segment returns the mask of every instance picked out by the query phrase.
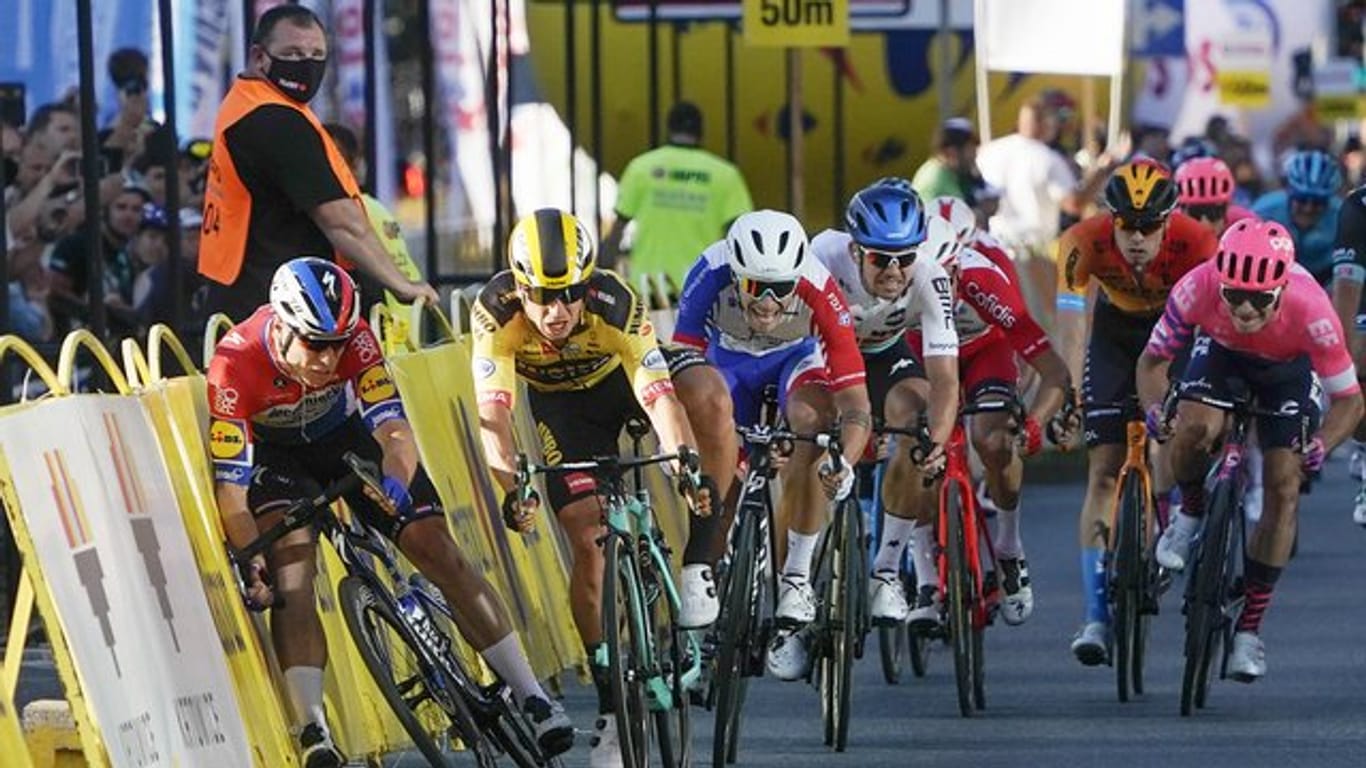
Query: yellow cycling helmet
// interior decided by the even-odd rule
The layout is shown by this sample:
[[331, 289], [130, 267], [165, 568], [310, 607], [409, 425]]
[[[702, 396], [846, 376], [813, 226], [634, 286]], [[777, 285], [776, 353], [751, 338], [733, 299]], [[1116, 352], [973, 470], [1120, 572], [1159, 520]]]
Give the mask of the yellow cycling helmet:
[[555, 208], [544, 208], [536, 211], [518, 222], [511, 234], [509, 245], [509, 261], [516, 281], [524, 286], [541, 289], [564, 289], [586, 282], [593, 272], [596, 256], [593, 241], [585, 226], [572, 214]]
[[1129, 221], [1159, 221], [1165, 219], [1176, 206], [1178, 197], [1177, 189], [1167, 169], [1155, 161], [1147, 159], [1138, 159], [1122, 165], [1114, 171], [1105, 188], [1105, 200], [1107, 205], [1116, 216]]

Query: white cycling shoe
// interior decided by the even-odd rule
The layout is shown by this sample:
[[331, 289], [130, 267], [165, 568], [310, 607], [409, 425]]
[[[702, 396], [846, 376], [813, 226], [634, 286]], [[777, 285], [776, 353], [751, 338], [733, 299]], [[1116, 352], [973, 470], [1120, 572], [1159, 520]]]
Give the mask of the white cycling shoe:
[[590, 740], [591, 747], [589, 764], [591, 768], [623, 768], [623, 763], [615, 715], [609, 714], [599, 716], [595, 723], [594, 733]]
[[1168, 527], [1162, 534], [1158, 541], [1155, 552], [1156, 560], [1160, 566], [1174, 572], [1182, 571], [1190, 558], [1192, 543], [1200, 527], [1200, 521], [1182, 514], [1174, 516]]
[[771, 642], [766, 655], [766, 668], [770, 674], [782, 681], [792, 681], [801, 679], [806, 676], [810, 662], [810, 655], [804, 633], [800, 631], [779, 631]]
[[1071, 651], [1081, 664], [1088, 666], [1097, 666], [1109, 663], [1112, 637], [1109, 625], [1102, 622], [1087, 622], [1075, 637], [1071, 645]]
[[1266, 657], [1264, 644], [1256, 633], [1241, 631], [1234, 634], [1228, 662], [1229, 677], [1239, 682], [1252, 683], [1266, 674]]
[[684, 629], [702, 629], [716, 622], [719, 612], [719, 603], [711, 568], [703, 563], [683, 566], [680, 589], [681, 606], [678, 619], [680, 627]]
[[910, 610], [903, 585], [896, 573], [879, 573], [870, 578], [870, 613], [873, 624], [879, 626], [889, 626], [905, 622]]
[[1354, 501], [1353, 520], [1356, 524], [1366, 527], [1366, 480], [1363, 480], [1360, 484]]
[[779, 599], [775, 614], [776, 618], [780, 624], [801, 626], [814, 621], [816, 613], [816, 600], [813, 587], [807, 577], [788, 575], [781, 577]]

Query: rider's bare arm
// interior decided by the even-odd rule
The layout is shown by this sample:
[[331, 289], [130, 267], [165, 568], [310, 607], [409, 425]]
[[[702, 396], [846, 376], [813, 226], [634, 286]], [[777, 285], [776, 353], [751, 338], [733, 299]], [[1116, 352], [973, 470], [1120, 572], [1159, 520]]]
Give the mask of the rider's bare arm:
[[510, 491], [516, 485], [516, 447], [514, 433], [512, 411], [507, 405], [491, 401], [479, 403], [480, 431], [484, 454], [497, 484], [505, 491]]
[[243, 549], [257, 538], [257, 528], [248, 506], [247, 486], [220, 481], [215, 483], [215, 495], [220, 516], [226, 538], [234, 549]]
[[1063, 406], [1067, 391], [1071, 385], [1072, 379], [1067, 366], [1062, 357], [1055, 350], [1047, 349], [1029, 360], [1029, 364], [1039, 373], [1041, 378], [1040, 385], [1029, 412], [1029, 416], [1042, 424], [1047, 421]]
[[420, 460], [417, 446], [409, 422], [405, 419], [391, 419], [381, 424], [371, 433], [382, 450], [382, 470], [385, 475], [399, 480], [406, 484], [410, 482], [415, 473]]
[[944, 445], [949, 439], [957, 414], [959, 392], [958, 371], [958, 358], [954, 356], [929, 356], [924, 359], [924, 365], [930, 388], [928, 407], [928, 418], [931, 439], [935, 445]]

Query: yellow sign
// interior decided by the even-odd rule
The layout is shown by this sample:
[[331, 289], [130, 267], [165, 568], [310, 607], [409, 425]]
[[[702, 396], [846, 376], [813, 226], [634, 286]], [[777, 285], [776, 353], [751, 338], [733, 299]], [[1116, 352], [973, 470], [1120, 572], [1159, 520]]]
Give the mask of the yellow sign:
[[1322, 120], [1348, 120], [1366, 117], [1366, 97], [1351, 95], [1339, 95], [1320, 95], [1315, 98], [1315, 115]]
[[744, 0], [743, 11], [744, 44], [759, 47], [846, 47], [850, 40], [849, 16], [849, 0]]
[[1255, 71], [1223, 70], [1218, 73], [1217, 78], [1221, 102], [1228, 105], [1246, 107], [1264, 107], [1270, 105], [1271, 73], [1267, 70]]

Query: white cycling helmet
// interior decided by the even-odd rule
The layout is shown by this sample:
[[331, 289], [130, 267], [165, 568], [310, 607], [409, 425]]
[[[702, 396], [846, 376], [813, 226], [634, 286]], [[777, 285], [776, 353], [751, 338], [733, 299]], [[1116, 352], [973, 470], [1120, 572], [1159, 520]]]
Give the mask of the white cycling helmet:
[[726, 236], [728, 264], [736, 277], [767, 283], [795, 282], [801, 274], [809, 246], [806, 234], [800, 222], [788, 213], [771, 210], [758, 210], [741, 215], [733, 222]]
[[927, 237], [917, 249], [918, 258], [934, 258], [947, 272], [954, 273], [959, 265], [959, 256], [963, 247], [953, 226], [949, 221], [937, 215], [928, 215], [927, 220]]
[[946, 220], [952, 227], [960, 245], [965, 247], [970, 245], [976, 233], [977, 227], [976, 215], [971, 207], [962, 199], [950, 196], [942, 196], [932, 199], [931, 212]]

